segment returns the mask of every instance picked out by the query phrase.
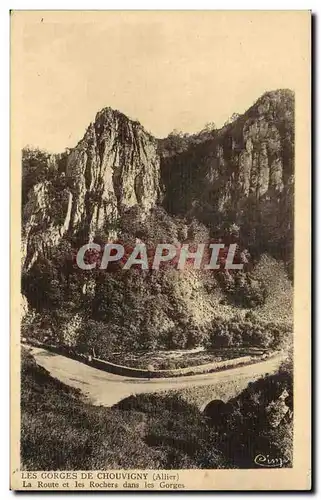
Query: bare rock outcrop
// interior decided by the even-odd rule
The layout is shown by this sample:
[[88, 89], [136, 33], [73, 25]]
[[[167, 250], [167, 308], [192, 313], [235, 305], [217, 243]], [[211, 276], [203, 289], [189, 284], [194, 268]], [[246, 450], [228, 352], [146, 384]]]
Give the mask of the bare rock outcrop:
[[145, 130], [139, 122], [131, 120], [118, 111], [106, 107], [99, 112], [76, 147], [60, 155], [48, 155], [41, 163], [40, 171], [29, 158], [23, 166], [23, 260], [25, 269], [30, 269], [39, 255], [45, 255], [65, 237], [79, 237], [79, 241], [86, 242], [100, 234], [107, 239], [116, 239], [120, 222], [127, 210], [137, 207], [142, 218], [156, 205], [162, 205], [169, 214], [195, 217], [211, 229], [219, 226], [223, 220], [240, 225], [240, 234], [246, 246], [260, 240], [268, 250], [272, 245], [283, 247], [293, 228], [293, 211], [291, 205], [293, 190], [294, 152], [294, 94], [288, 89], [265, 93], [244, 115], [237, 115], [221, 129], [179, 138], [176, 146], [173, 134], [167, 139], [158, 140]]
[[157, 142], [139, 123], [130, 120], [120, 112], [105, 108], [97, 114], [95, 121], [88, 128], [83, 138], [74, 149], [70, 150], [63, 160], [57, 155], [56, 159], [51, 155], [47, 160], [47, 177], [34, 185], [29, 189], [23, 209], [23, 232], [22, 236], [23, 246], [22, 250], [24, 267], [28, 271], [40, 254], [45, 256], [52, 246], [56, 246], [65, 234], [74, 235], [80, 232], [83, 240], [90, 241], [100, 230], [108, 238], [117, 237], [117, 221], [125, 210], [136, 205], [140, 207], [143, 213], [149, 211], [160, 198], [160, 160], [157, 151]]

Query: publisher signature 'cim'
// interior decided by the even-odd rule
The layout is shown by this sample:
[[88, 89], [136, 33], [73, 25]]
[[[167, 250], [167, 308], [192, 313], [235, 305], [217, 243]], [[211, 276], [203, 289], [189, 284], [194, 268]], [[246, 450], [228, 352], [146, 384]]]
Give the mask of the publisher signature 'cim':
[[270, 457], [270, 455], [269, 455], [260, 454], [256, 455], [254, 459], [254, 463], [262, 467], [270, 467], [281, 468], [288, 463], [290, 462], [288, 461], [290, 460], [279, 457]]

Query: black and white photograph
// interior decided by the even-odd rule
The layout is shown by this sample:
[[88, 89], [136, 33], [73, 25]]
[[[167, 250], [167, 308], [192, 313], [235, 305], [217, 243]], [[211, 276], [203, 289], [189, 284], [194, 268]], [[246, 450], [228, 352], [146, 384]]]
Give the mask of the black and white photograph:
[[[11, 479], [21, 490], [154, 490], [215, 489], [223, 469], [230, 472], [231, 489], [268, 489], [267, 478], [259, 484], [262, 470], [274, 474], [296, 474], [295, 432], [300, 433], [298, 407], [308, 409], [309, 402], [296, 392], [296, 370], [308, 371], [309, 328], [308, 317], [309, 300], [304, 275], [304, 253], [296, 240], [306, 238], [308, 195], [301, 173], [309, 171], [308, 123], [309, 119], [309, 95], [310, 19], [309, 11], [188, 11], [74, 11], [11, 11], [11, 22], [14, 155], [12, 191], [16, 237], [15, 284], [14, 330], [11, 341], [20, 371], [17, 426], [16, 475]], [[308, 424], [301, 435], [302, 463], [297, 485], [304, 490], [309, 484], [309, 436]], [[232, 479], [247, 470], [247, 480]], [[229, 489], [227, 477], [222, 489]]]

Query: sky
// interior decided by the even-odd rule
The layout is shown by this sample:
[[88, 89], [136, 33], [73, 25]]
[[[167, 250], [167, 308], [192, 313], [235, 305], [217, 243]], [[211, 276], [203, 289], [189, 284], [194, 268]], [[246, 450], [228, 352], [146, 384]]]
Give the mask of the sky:
[[14, 102], [18, 110], [21, 146], [30, 145], [46, 149], [51, 152], [61, 152], [76, 145], [99, 110], [108, 106], [120, 110], [131, 118], [137, 120], [156, 137], [164, 137], [175, 128], [189, 133], [200, 131], [207, 122], [214, 122], [219, 128], [234, 112], [243, 113], [266, 91], [281, 88], [296, 89], [300, 78], [299, 66], [306, 54], [307, 31], [302, 29], [308, 14], [300, 12], [175, 12], [71, 12], [62, 12], [15, 12], [12, 17], [12, 51]]

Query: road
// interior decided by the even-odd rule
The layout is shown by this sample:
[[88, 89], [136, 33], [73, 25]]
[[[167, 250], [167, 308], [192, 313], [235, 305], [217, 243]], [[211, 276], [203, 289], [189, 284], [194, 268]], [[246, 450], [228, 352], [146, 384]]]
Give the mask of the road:
[[159, 391], [177, 390], [192, 387], [229, 383], [241, 378], [256, 379], [261, 375], [273, 372], [277, 369], [284, 357], [282, 353], [272, 358], [249, 365], [237, 367], [219, 372], [180, 377], [159, 379], [147, 379], [126, 377], [102, 371], [67, 357], [36, 347], [29, 346], [29, 350], [39, 365], [49, 371], [51, 375], [67, 385], [81, 390], [82, 394], [93, 404], [97, 405], [110, 406], [133, 394], [158, 392]]

